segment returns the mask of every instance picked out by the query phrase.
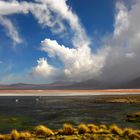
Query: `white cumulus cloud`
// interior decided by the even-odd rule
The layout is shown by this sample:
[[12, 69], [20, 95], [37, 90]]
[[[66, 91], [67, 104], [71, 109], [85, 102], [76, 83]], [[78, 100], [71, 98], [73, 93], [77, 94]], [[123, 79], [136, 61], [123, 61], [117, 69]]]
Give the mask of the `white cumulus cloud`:
[[48, 64], [47, 59], [43, 58], [39, 58], [41, 59], [37, 60], [37, 64], [38, 62], [37, 68], [36, 66], [33, 70], [33, 73], [32, 74], [36, 73], [34, 74], [37, 75], [47, 78], [50, 76], [53, 76], [55, 73], [57, 69], [52, 66]]
[[63, 72], [66, 78], [68, 78], [72, 80], [76, 80], [79, 81], [91, 78], [91, 74], [93, 78], [94, 77], [100, 74], [100, 71], [101, 69], [104, 65], [105, 55], [106, 57], [105, 52], [100, 51], [100, 52], [96, 54], [92, 54], [90, 48], [87, 46], [82, 46], [78, 48], [69, 48], [59, 44], [58, 43], [56, 40], [45, 39], [45, 40], [41, 42], [42, 46], [42, 50], [48, 53], [49, 56], [53, 58], [59, 59], [63, 64], [64, 65]]

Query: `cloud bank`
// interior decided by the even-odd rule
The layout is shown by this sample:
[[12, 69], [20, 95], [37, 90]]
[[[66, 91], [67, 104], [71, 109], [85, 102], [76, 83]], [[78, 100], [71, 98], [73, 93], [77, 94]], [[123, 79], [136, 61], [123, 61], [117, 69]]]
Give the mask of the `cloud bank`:
[[128, 80], [134, 79], [140, 76], [140, 54], [139, 56], [140, 50], [140, 25], [139, 27], [140, 22], [139, 18], [140, 8], [140, 1], [136, 1], [128, 10], [127, 6], [123, 3], [119, 2], [116, 3], [116, 13], [114, 27], [114, 31], [110, 40], [109, 38], [105, 43], [110, 49], [106, 58], [106, 64], [102, 70], [102, 75], [100, 76], [102, 80], [113, 82], [111, 81], [118, 82], [122, 82]]
[[[70, 31], [72, 34], [70, 41], [73, 46], [66, 46], [62, 44], [59, 44], [57, 40], [53, 39], [47, 38], [41, 41], [41, 51], [46, 52], [46, 56], [51, 57], [49, 58], [55, 60], [59, 59], [64, 66], [60, 68], [57, 68], [49, 63], [46, 58], [39, 58], [37, 61], [37, 66], [33, 67], [32, 73], [34, 76], [41, 77], [54, 80], [58, 77], [63, 77], [63, 79], [69, 80], [80, 81], [94, 78], [109, 82], [120, 82], [132, 79], [140, 76], [140, 37], [140, 22], [139, 18], [140, 8], [140, 1], [135, 1], [129, 9], [126, 4], [122, 2], [116, 2], [116, 10], [114, 22], [114, 31], [108, 36], [102, 38], [103, 42], [101, 47], [94, 54], [91, 50], [92, 43], [80, 21], [79, 17], [72, 10], [67, 4], [67, 0], [36, 0], [33, 2], [29, 2], [25, 1], [19, 2], [17, 0], [11, 1], [4, 1], [0, 0], [0, 16], [1, 24], [7, 29], [7, 33], [9, 37], [11, 37], [14, 42], [19, 43], [21, 40], [18, 34], [17, 30], [12, 23], [6, 16], [13, 14], [26, 14], [31, 13], [36, 19], [39, 24], [45, 28], [49, 27], [54, 34], [60, 35]], [[12, 38], [11, 34], [15, 34]]]

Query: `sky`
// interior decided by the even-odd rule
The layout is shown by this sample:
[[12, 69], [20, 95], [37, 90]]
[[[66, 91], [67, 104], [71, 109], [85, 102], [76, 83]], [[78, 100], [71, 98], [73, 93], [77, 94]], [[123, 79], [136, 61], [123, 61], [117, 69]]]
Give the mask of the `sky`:
[[74, 81], [78, 82], [90, 79], [96, 79], [101, 81], [118, 83], [134, 79], [140, 77], [140, 54], [139, 56], [140, 48], [140, 21], [139, 17], [140, 9], [140, 0], [0, 0], [0, 78], [0, 84], [15, 83], [50, 83], [56, 81]]

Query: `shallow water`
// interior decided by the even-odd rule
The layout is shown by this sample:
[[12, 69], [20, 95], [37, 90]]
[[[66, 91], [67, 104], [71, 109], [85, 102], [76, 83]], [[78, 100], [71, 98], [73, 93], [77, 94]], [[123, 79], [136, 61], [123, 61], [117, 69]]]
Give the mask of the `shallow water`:
[[[82, 122], [84, 123], [109, 124], [115, 123], [122, 127], [127, 127], [140, 128], [140, 124], [135, 124], [128, 122], [125, 121], [126, 117], [126, 115], [135, 112], [140, 111], [140, 104], [115, 103], [95, 102], [96, 98], [96, 96], [74, 96], [66, 97], [64, 96], [60, 97], [42, 96], [44, 97], [37, 96], [39, 97], [14, 96], [9, 97], [7, 96], [1, 96], [0, 99], [0, 116], [13, 117], [19, 116], [19, 119], [17, 123], [13, 118], [11, 123], [8, 119], [6, 123], [7, 126], [1, 127], [0, 130], [2, 132], [7, 132], [11, 130], [13, 128], [22, 129], [26, 129], [30, 127], [30, 126], [34, 126], [40, 124], [44, 124], [53, 129], [59, 128], [61, 127], [63, 123], [68, 122], [73, 123], [71, 124], [76, 125]], [[8, 125], [9, 122], [10, 128]]]

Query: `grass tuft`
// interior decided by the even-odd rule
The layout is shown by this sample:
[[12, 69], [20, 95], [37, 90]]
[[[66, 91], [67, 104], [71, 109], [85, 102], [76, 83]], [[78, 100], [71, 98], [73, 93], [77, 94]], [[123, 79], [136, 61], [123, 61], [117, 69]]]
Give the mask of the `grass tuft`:
[[18, 140], [20, 137], [20, 135], [18, 131], [16, 130], [12, 130], [10, 135], [12, 140]]
[[0, 140], [4, 140], [4, 135], [1, 135], [0, 133]]
[[128, 136], [132, 134], [134, 130], [130, 128], [126, 128], [123, 130], [123, 134], [124, 136]]
[[104, 124], [103, 124], [99, 125], [100, 130], [101, 129], [106, 129], [104, 130], [108, 129], [106, 125]]
[[110, 132], [117, 135], [122, 135], [123, 134], [123, 130], [116, 125], [114, 124], [110, 126]]
[[42, 125], [40, 125], [36, 127], [35, 130], [37, 136], [41, 136], [39, 135], [44, 136], [50, 136], [54, 135], [54, 132], [50, 129]]
[[72, 125], [70, 124], [64, 124], [63, 127], [63, 134], [66, 135], [73, 135], [74, 133], [74, 129]]
[[90, 133], [97, 133], [97, 132], [99, 128], [97, 125], [93, 124], [88, 124], [87, 126], [89, 129]]
[[134, 132], [130, 134], [129, 137], [131, 140], [140, 140], [140, 135]]
[[42, 140], [46, 139], [51, 140], [60, 140], [58, 139], [74, 140], [78, 139], [89, 140], [93, 139], [96, 140], [140, 140], [140, 130], [134, 130], [130, 128], [121, 129], [116, 125], [115, 124], [110, 126], [102, 125], [88, 124], [89, 125], [81, 124], [74, 128], [71, 124], [64, 124], [62, 129], [56, 130], [53, 131], [45, 126], [41, 125], [37, 126], [33, 132], [23, 131], [24, 132], [19, 132], [16, 130], [11, 131], [11, 133], [9, 134], [0, 134], [0, 140]]
[[89, 133], [90, 131], [88, 127], [88, 126], [85, 125], [85, 124], [82, 124], [78, 125], [78, 133], [81, 134]]
[[94, 129], [98, 130], [99, 128], [97, 125], [93, 124], [89, 124], [87, 125], [90, 130], [93, 129]]
[[27, 139], [31, 138], [32, 136], [30, 132], [20, 132], [20, 139], [24, 140]]

